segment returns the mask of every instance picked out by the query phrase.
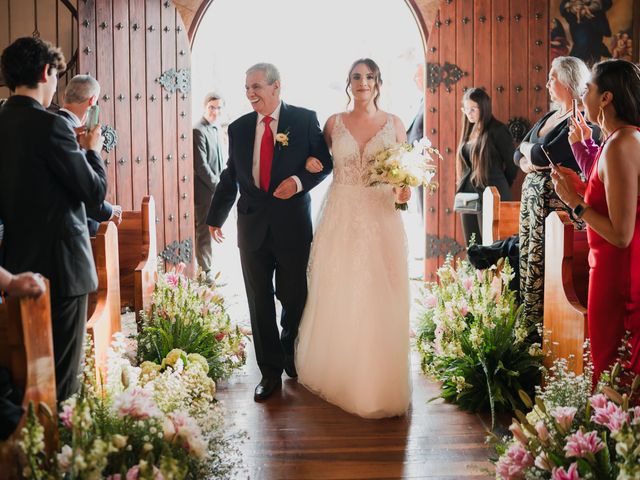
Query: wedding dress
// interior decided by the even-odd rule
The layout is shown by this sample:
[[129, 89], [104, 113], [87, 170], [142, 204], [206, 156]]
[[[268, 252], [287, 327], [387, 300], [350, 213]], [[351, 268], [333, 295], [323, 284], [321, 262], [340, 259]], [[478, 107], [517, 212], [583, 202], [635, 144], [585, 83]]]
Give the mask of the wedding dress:
[[408, 409], [411, 392], [409, 376], [409, 292], [406, 237], [400, 213], [395, 209], [392, 188], [387, 185], [368, 187], [369, 162], [378, 151], [395, 143], [394, 119], [390, 116], [384, 126], [361, 148], [338, 114], [331, 136], [334, 167], [332, 184], [329, 188], [314, 237], [310, 255], [308, 296], [297, 340], [296, 361], [299, 382], [321, 397], [349, 412], [367, 418], [378, 418], [402, 415]]

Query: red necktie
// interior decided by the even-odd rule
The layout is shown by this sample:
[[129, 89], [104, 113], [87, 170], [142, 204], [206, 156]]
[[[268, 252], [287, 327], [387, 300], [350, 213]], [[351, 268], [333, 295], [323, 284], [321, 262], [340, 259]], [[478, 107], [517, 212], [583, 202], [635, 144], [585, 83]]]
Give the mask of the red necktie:
[[264, 132], [261, 140], [260, 155], [260, 188], [265, 191], [269, 190], [271, 170], [274, 152], [274, 140], [273, 133], [270, 127], [270, 123], [274, 119], [266, 115], [262, 120], [264, 124]]

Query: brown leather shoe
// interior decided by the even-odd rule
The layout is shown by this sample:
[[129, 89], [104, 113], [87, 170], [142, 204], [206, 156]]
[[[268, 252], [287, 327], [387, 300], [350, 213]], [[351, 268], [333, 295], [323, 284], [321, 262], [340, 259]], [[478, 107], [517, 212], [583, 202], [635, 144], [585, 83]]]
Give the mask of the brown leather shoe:
[[270, 396], [277, 390], [281, 388], [282, 383], [281, 378], [267, 377], [263, 377], [260, 383], [256, 386], [254, 394], [254, 401], [261, 401], [266, 399]]

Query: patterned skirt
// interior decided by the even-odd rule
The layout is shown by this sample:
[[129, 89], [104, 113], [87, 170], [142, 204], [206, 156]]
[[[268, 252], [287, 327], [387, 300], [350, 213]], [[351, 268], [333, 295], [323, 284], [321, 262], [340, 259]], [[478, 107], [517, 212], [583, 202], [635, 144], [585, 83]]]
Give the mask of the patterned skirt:
[[520, 296], [523, 306], [522, 314], [527, 324], [542, 325], [543, 317], [544, 283], [544, 255], [545, 221], [547, 215], [553, 211], [562, 210], [571, 215], [571, 210], [560, 201], [554, 189], [549, 172], [533, 172], [526, 175], [522, 188], [519, 235], [520, 265]]

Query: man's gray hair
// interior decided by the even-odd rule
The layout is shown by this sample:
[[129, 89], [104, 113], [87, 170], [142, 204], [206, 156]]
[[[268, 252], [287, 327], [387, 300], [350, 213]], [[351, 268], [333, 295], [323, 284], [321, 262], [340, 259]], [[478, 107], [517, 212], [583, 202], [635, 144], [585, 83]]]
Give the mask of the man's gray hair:
[[76, 75], [70, 80], [65, 89], [64, 98], [64, 102], [70, 104], [77, 104], [82, 103], [94, 96], [100, 95], [100, 86], [96, 79], [89, 75]]
[[277, 68], [273, 64], [267, 63], [257, 63], [249, 68], [246, 72], [246, 75], [259, 71], [263, 71], [265, 73], [267, 82], [268, 85], [272, 85], [275, 81], [280, 81], [280, 74]]
[[574, 99], [578, 99], [586, 89], [588, 81], [590, 77], [590, 71], [584, 62], [579, 58], [571, 56], [561, 56], [556, 58], [552, 61], [551, 70], [555, 72], [558, 80], [569, 89]]

